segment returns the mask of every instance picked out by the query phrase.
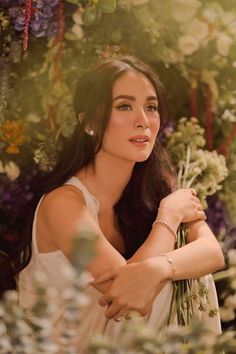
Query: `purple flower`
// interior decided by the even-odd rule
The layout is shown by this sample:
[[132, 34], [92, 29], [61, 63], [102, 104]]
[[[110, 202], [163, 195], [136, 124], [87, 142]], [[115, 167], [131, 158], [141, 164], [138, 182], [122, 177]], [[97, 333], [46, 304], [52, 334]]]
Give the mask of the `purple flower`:
[[45, 5], [45, 3], [44, 5], [45, 1], [39, 0], [35, 1], [33, 1], [33, 7], [37, 9], [42, 9]]
[[0, 174], [0, 210], [3, 206], [4, 211], [12, 217], [13, 219], [18, 217], [27, 204], [32, 198], [33, 194], [32, 193], [32, 189], [34, 181], [34, 177], [37, 172], [35, 168], [30, 173], [27, 171], [21, 175], [15, 180], [9, 183], [9, 181], [6, 175]]
[[58, 26], [57, 22], [55, 20], [54, 22], [50, 22], [48, 26], [47, 32], [47, 36], [50, 38], [56, 35], [57, 34]]
[[42, 16], [38, 14], [35, 14], [32, 18], [30, 22], [30, 28], [32, 32], [35, 37], [41, 37], [45, 35], [47, 27], [47, 23], [46, 19]]
[[8, 14], [10, 18], [10, 19], [14, 19], [20, 14], [21, 10], [21, 8], [17, 7], [12, 7], [8, 9]]
[[228, 250], [232, 248], [236, 248], [236, 225], [233, 225], [230, 220], [224, 202], [218, 199], [217, 195], [214, 195], [207, 198], [208, 208], [206, 212], [207, 217], [207, 221], [213, 232], [216, 236], [220, 234], [223, 230], [223, 232], [225, 236], [223, 243], [225, 250]]
[[15, 21], [14, 26], [15, 30], [19, 31], [23, 31], [24, 27], [24, 19], [23, 17], [23, 22], [22, 24], [22, 19], [21, 17], [17, 17], [17, 19]]
[[52, 8], [50, 7], [43, 7], [42, 11], [43, 15], [47, 18], [51, 18], [53, 16], [54, 12]]
[[232, 249], [236, 249], [236, 225], [232, 225], [228, 227], [228, 228], [224, 242], [224, 246], [226, 250]]
[[161, 144], [165, 144], [167, 138], [170, 136], [174, 129], [174, 122], [172, 121], [168, 121], [160, 131], [159, 135], [158, 136], [159, 140]]
[[47, 5], [51, 7], [55, 7], [57, 4], [58, 6], [59, 0], [45, 0], [45, 5]]
[[217, 195], [214, 195], [207, 198], [208, 208], [206, 212], [207, 218], [208, 223], [211, 228], [213, 232], [216, 236], [220, 234], [221, 231], [226, 229], [229, 223], [227, 212], [224, 203], [220, 200], [218, 199]]
[[13, 7], [18, 5], [18, 1], [16, 0], [1, 0], [0, 3], [1, 6], [6, 8]]
[[[34, 0], [32, 3], [32, 9], [30, 21], [30, 32], [36, 37], [41, 37], [46, 36], [51, 37], [57, 33], [57, 27], [55, 19], [55, 7], [59, 1], [57, 0]], [[4, 7], [8, 9], [7, 13], [16, 31], [23, 31], [25, 23], [25, 0], [16, 0], [12, 1], [4, 0], [0, 2]]]

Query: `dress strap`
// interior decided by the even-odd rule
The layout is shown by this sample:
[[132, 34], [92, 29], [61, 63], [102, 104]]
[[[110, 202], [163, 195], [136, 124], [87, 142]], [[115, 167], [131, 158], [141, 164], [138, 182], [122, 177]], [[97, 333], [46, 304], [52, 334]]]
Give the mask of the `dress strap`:
[[83, 194], [85, 201], [86, 205], [88, 209], [95, 219], [97, 222], [98, 220], [98, 214], [100, 210], [100, 204], [98, 200], [87, 188], [77, 177], [73, 176], [66, 182], [65, 181], [65, 185], [72, 185], [78, 188]]

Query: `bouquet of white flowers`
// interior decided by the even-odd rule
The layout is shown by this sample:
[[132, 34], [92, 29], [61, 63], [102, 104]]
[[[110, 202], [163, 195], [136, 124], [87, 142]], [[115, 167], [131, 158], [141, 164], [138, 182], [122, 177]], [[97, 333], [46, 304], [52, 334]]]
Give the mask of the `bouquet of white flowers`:
[[[204, 129], [200, 127], [197, 118], [192, 118], [188, 120], [186, 118], [180, 118], [176, 131], [172, 133], [168, 140], [167, 145], [168, 152], [177, 172], [177, 188], [194, 188], [198, 197], [202, 203], [204, 208], [207, 208], [206, 197], [213, 194], [222, 187], [220, 183], [227, 177], [228, 173], [224, 156], [220, 155], [215, 151], [209, 151], [205, 149]], [[200, 311], [206, 311], [208, 301], [207, 290], [203, 284], [198, 279], [198, 286], [193, 286], [193, 280], [187, 279], [174, 282], [174, 288], [172, 298], [172, 302], [168, 322], [171, 323], [173, 318], [177, 316], [177, 320], [178, 324], [183, 325], [189, 324], [190, 320], [194, 315], [194, 302], [197, 303]], [[181, 224], [177, 232], [177, 236], [176, 248], [180, 248], [186, 244], [187, 229], [186, 225]], [[210, 310], [208, 315], [213, 317], [216, 311]]]

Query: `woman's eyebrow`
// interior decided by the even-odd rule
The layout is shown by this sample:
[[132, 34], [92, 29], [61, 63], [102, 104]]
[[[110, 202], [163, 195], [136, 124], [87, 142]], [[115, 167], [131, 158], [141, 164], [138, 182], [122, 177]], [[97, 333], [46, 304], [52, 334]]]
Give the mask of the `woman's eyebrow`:
[[119, 95], [112, 100], [114, 101], [120, 99], [126, 99], [130, 100], [135, 101], [135, 97], [130, 95]]
[[[129, 95], [119, 95], [113, 99], [113, 103], [115, 100], [122, 99], [127, 99], [133, 101], [134, 101], [137, 99], [133, 96]], [[146, 99], [147, 101], [156, 100], [158, 101], [157, 97], [155, 96], [148, 96]]]
[[149, 101], [155, 100], [158, 101], [158, 98], [155, 96], [148, 96], [146, 100]]

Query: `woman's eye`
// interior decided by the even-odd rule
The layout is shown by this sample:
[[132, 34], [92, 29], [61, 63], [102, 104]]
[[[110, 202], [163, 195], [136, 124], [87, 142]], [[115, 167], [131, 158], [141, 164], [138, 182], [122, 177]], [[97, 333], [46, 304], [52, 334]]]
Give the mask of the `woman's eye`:
[[117, 107], [119, 109], [117, 110], [124, 111], [131, 110], [132, 109], [130, 105], [128, 104], [122, 104]]
[[146, 108], [146, 110], [151, 112], [158, 111], [158, 106], [153, 104], [152, 105], [148, 105]]

